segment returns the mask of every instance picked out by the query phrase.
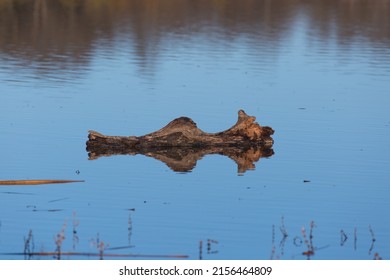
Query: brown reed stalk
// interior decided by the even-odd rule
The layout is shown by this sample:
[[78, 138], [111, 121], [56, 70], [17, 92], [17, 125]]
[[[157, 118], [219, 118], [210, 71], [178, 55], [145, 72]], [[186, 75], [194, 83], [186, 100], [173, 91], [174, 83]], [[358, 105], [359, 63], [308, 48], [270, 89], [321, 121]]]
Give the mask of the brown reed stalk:
[[86, 182], [83, 180], [63, 180], [45, 179], [39, 179], [35, 180], [0, 180], [0, 185], [31, 185], [50, 184], [56, 184], [67, 183], [82, 182]]
[[62, 245], [65, 239], [65, 232], [67, 224], [67, 222], [65, 221], [61, 230], [56, 236], [54, 240], [55, 240], [56, 248], [55, 252], [57, 252], [57, 258], [58, 260], [61, 259], [62, 251]]

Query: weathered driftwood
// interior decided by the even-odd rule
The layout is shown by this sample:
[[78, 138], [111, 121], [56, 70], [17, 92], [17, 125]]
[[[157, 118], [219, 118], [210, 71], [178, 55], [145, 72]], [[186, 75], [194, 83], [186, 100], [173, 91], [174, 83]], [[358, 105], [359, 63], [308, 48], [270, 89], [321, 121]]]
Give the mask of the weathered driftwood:
[[273, 143], [271, 136], [274, 132], [272, 128], [260, 125], [255, 121], [255, 117], [249, 116], [241, 109], [238, 113], [238, 118], [237, 123], [227, 130], [216, 133], [207, 133], [199, 129], [191, 119], [186, 117], [177, 118], [161, 129], [155, 132], [140, 137], [132, 136], [106, 136], [94, 131], [89, 131], [87, 146], [87, 150], [89, 153], [89, 159], [95, 159], [101, 156], [107, 156], [121, 154], [135, 155], [140, 154], [153, 157], [166, 163], [169, 167], [175, 171], [190, 171], [196, 164], [197, 160], [208, 154], [219, 154], [227, 156], [234, 160], [238, 165], [238, 171], [241, 173], [254, 168], [254, 162], [258, 161], [261, 157], [270, 157], [273, 153], [272, 147]]

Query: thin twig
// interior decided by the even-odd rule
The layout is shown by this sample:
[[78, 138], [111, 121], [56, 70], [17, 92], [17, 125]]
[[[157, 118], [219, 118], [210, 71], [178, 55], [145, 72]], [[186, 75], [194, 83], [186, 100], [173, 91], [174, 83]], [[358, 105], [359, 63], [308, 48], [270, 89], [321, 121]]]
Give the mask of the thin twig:
[[82, 182], [86, 182], [83, 180], [63, 180], [45, 179], [39, 179], [35, 180], [0, 180], [0, 185], [31, 185], [50, 184], [54, 184], [69, 183]]

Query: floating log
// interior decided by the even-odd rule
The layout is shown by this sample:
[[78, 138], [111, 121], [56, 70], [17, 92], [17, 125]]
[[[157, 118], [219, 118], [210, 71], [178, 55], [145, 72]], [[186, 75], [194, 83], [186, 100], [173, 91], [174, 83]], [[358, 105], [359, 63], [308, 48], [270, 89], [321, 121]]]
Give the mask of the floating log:
[[275, 131], [267, 126], [261, 126], [255, 121], [256, 117], [248, 116], [242, 109], [238, 113], [238, 119], [235, 125], [224, 131], [216, 133], [207, 133], [199, 129], [194, 121], [186, 117], [177, 118], [161, 129], [152, 133], [141, 136], [107, 136], [95, 131], [89, 131], [88, 140], [86, 144], [89, 155], [89, 159], [96, 159], [102, 156], [121, 155], [127, 154], [132, 155], [141, 154], [155, 158], [166, 163], [172, 170], [184, 172], [192, 170], [196, 164], [197, 160], [208, 154], [219, 154], [227, 156], [233, 159], [238, 165], [238, 172], [242, 173], [249, 169], [254, 169], [254, 162], [258, 161], [261, 157], [268, 157], [274, 154], [272, 148], [273, 142], [272, 135]]
[[43, 257], [47, 256], [61, 258], [61, 256], [72, 256], [76, 257], [80, 256], [87, 257], [99, 257], [102, 259], [103, 257], [108, 258], [154, 258], [152, 259], [161, 258], [165, 258], [169, 259], [173, 258], [178, 259], [184, 259], [189, 257], [188, 255], [180, 254], [171, 254], [173, 255], [165, 254], [141, 254], [133, 253], [135, 254], [128, 253], [130, 254], [122, 253], [102, 253], [80, 252], [61, 252], [54, 251], [50, 252], [28, 252], [0, 253], [0, 255], [17, 256], [24, 256], [29, 258], [37, 256], [38, 257]]

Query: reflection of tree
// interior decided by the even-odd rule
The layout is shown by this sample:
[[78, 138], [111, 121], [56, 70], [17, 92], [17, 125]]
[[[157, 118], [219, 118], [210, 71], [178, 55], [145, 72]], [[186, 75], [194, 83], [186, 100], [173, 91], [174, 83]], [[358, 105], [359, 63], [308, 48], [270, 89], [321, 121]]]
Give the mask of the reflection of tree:
[[[330, 37], [335, 35], [339, 43], [351, 42], [355, 36], [362, 36], [373, 42], [385, 42], [388, 44], [390, 40], [390, 1], [386, 0], [373, 1], [367, 0], [334, 0], [318, 1], [299, 1], [305, 3], [303, 6], [307, 9], [311, 24], [314, 31], [319, 33], [320, 37], [325, 41]], [[334, 26], [339, 27], [335, 30]]]
[[18, 62], [22, 68], [34, 69], [39, 75], [54, 75], [54, 71], [71, 70], [77, 73], [89, 63], [90, 54], [98, 47], [118, 39], [129, 41], [130, 52], [136, 55], [136, 61], [141, 68], [152, 69], [160, 52], [162, 43], [169, 41], [169, 46], [175, 46], [177, 42], [183, 42], [200, 35], [210, 39], [208, 43], [219, 47], [221, 42], [229, 42], [245, 36], [248, 49], [254, 49], [263, 54], [258, 59], [266, 59], [286, 36], [290, 30], [291, 22], [304, 10], [314, 35], [325, 41], [335, 37], [339, 43], [349, 42], [356, 36], [364, 36], [368, 42], [389, 44], [390, 8], [390, 1], [386, 0], [371, 1], [367, 0], [253, 0], [236, 1], [222, 0], [161, 0], [38, 0], [34, 1], [20, 0], [0, 0], [0, 59], [6, 57]]
[[83, 27], [78, 24], [72, 23], [72, 13], [68, 13], [64, 10], [56, 7], [55, 1], [40, 0], [36, 1], [10, 1], [10, 6], [6, 9], [4, 8], [0, 10], [0, 17], [2, 20], [0, 30], [0, 51], [4, 53], [9, 61], [13, 63], [15, 68], [20, 68], [20, 70], [29, 69], [33, 70], [37, 76], [45, 76], [49, 78], [58, 75], [58, 71], [62, 71], [73, 70], [75, 77], [79, 69], [83, 67], [88, 61], [88, 55], [91, 50], [91, 47], [88, 32], [83, 32]]

